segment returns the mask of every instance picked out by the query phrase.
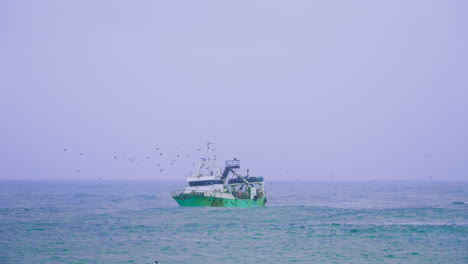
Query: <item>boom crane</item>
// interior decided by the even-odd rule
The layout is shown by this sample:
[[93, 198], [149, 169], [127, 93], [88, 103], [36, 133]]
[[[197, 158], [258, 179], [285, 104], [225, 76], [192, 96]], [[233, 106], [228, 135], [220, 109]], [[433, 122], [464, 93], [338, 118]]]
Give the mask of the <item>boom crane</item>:
[[244, 183], [248, 185], [249, 183], [245, 178], [233, 170], [240, 168], [240, 160], [238, 160], [235, 158], [232, 160], [230, 160], [226, 161], [225, 165], [225, 169], [222, 175], [221, 180], [225, 181], [230, 171], [233, 175], [234, 175], [241, 179]]

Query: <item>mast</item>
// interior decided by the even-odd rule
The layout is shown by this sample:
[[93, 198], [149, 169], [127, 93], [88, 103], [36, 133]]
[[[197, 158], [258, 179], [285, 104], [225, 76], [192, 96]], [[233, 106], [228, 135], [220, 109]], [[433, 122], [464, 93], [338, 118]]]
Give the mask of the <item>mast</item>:
[[215, 144], [209, 141], [208, 141], [206, 145], [207, 145], [205, 152], [205, 157], [201, 159], [201, 163], [197, 171], [197, 175], [191, 175], [195, 177], [208, 176], [221, 176], [221, 169], [217, 163], [216, 162], [216, 151]]

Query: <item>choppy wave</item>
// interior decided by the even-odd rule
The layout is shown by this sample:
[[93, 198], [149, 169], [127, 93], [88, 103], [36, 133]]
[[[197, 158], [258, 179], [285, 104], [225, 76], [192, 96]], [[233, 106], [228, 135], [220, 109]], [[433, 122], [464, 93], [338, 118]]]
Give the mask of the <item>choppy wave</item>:
[[417, 185], [343, 185], [333, 186], [303, 183], [299, 185], [275, 184], [275, 188], [268, 189], [269, 199], [268, 206], [263, 208], [179, 208], [170, 196], [171, 189], [158, 184], [132, 183], [131, 189], [121, 184], [102, 184], [98, 186], [80, 183], [80, 185], [66, 184], [61, 188], [60, 184], [23, 186], [22, 190], [2, 195], [0, 202], [0, 246], [5, 254], [0, 254], [0, 263], [70, 263], [70, 259], [77, 263], [153, 263], [156, 259], [161, 263], [271, 263], [286, 262], [309, 263], [421, 263], [425, 262], [442, 263], [467, 263], [466, 246], [468, 242], [468, 207], [464, 201], [468, 200], [467, 188], [454, 185], [421, 186]]

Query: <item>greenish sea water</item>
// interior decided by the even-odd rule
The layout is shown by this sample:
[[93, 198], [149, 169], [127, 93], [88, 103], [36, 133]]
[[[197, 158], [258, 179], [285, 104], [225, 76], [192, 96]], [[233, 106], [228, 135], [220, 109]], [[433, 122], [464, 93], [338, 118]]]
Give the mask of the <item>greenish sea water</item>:
[[421, 182], [417, 183], [407, 182], [346, 183], [342, 182], [274, 182], [267, 185], [268, 202], [265, 208], [182, 208], [171, 198], [171, 191], [185, 187], [185, 182], [150, 181], [146, 182], [118, 182], [96, 181], [83, 182], [47, 181], [38, 182], [26, 181], [2, 181], [0, 185], [0, 263], [153, 263], [156, 259], [160, 263], [384, 263], [468, 263], [468, 183]]

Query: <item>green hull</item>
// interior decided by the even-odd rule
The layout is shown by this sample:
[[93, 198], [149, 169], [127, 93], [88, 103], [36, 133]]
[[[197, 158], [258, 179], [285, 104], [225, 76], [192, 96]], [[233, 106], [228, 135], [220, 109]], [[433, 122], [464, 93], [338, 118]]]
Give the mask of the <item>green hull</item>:
[[181, 206], [187, 206], [191, 207], [198, 206], [226, 207], [260, 207], [265, 206], [266, 201], [266, 197], [257, 198], [256, 200], [252, 199], [231, 199], [210, 197], [189, 195], [178, 195], [173, 197], [177, 202]]

